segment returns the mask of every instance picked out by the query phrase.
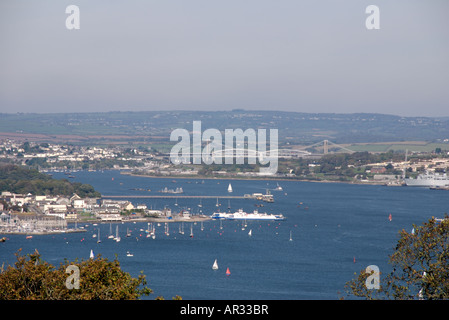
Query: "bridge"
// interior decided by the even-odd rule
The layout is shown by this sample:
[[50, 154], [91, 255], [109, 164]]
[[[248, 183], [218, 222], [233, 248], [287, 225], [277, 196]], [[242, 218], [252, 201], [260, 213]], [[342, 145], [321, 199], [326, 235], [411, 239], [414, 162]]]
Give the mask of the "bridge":
[[[322, 147], [322, 152], [323, 154], [336, 153], [352, 153], [356, 152], [352, 150], [332, 142], [328, 140], [324, 140], [317, 143], [307, 146], [301, 147], [303, 148], [298, 148], [298, 150], [313, 149], [317, 149], [315, 148], [321, 149], [321, 145]], [[335, 151], [330, 151], [330, 149], [331, 149]], [[338, 152], [336, 151], [335, 150], [338, 150]]]
[[[178, 156], [181, 161], [189, 160], [193, 157], [197, 157], [203, 160], [208, 160], [213, 163], [216, 158], [226, 158], [228, 157], [233, 158], [238, 157], [250, 159], [254, 159], [254, 164], [257, 160], [262, 161], [264, 160], [269, 161], [271, 156], [278, 157], [303, 157], [323, 155], [331, 153], [354, 153], [355, 151], [332, 142], [328, 140], [323, 140], [314, 144], [293, 149], [287, 149], [287, 148], [263, 150], [261, 151], [242, 147], [232, 148], [219, 148], [221, 147], [225, 147], [224, 144], [213, 146], [216, 148], [210, 148], [210, 143], [206, 145], [201, 153], [196, 152], [189, 154], [188, 159]], [[308, 150], [316, 150], [313, 152]], [[165, 154], [168, 156], [171, 154]]]

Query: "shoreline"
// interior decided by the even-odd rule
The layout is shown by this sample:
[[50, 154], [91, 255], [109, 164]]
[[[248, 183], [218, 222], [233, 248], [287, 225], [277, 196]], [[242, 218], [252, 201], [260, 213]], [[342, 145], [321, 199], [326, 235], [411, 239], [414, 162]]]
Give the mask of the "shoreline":
[[[182, 179], [205, 180], [239, 180], [243, 181], [260, 180], [286, 181], [314, 182], [317, 183], [342, 183], [346, 184], [367, 185], [386, 185], [385, 181], [380, 182], [374, 181], [347, 181], [325, 180], [312, 180], [297, 178], [286, 178], [265, 176], [261, 177], [234, 177], [236, 176], [228, 177], [219, 177], [197, 176], [199, 175], [191, 176], [159, 176], [153, 175], [137, 174], [127, 171], [119, 171], [120, 174], [138, 177], [150, 178], [173, 179], [171, 180]], [[400, 185], [390, 185], [393, 186], [402, 186]]]

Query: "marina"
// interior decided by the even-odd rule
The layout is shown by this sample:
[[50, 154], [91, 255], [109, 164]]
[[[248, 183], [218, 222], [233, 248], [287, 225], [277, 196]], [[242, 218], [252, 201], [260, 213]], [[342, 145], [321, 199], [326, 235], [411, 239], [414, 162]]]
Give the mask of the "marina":
[[85, 232], [84, 229], [75, 227], [73, 228], [68, 228], [66, 220], [55, 217], [41, 216], [22, 216], [2, 213], [0, 216], [0, 234], [4, 234], [8, 235], [15, 234], [40, 235], [64, 233], [70, 233]]

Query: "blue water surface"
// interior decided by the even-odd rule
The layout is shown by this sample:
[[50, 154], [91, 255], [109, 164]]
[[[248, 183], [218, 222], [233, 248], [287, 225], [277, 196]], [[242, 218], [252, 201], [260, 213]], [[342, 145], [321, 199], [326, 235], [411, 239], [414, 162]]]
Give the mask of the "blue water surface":
[[[74, 181], [91, 184], [104, 195], [161, 195], [157, 192], [165, 187], [172, 189], [183, 187], [184, 195], [227, 196], [228, 183], [232, 183], [233, 195], [260, 192], [270, 189], [275, 199], [275, 203], [266, 203], [258, 210], [270, 213], [282, 213], [287, 219], [283, 221], [247, 221], [247, 227], [242, 231], [242, 221], [223, 221], [221, 230], [219, 221], [207, 221], [202, 224], [184, 223], [184, 235], [179, 234], [179, 222], [169, 223], [170, 235], [164, 235], [164, 224], [156, 228], [156, 239], [145, 238], [146, 222], [85, 225], [87, 232], [79, 233], [35, 236], [27, 240], [24, 235], [7, 235], [8, 240], [0, 245], [0, 263], [13, 264], [15, 260], [14, 254], [21, 247], [23, 253], [30, 253], [37, 249], [45, 260], [57, 266], [65, 260], [88, 259], [90, 250], [110, 259], [117, 257], [123, 269], [136, 277], [142, 271], [147, 277], [148, 285], [154, 292], [148, 299], [162, 296], [168, 300], [178, 294], [184, 299], [236, 300], [283, 299], [338, 299], [345, 296], [344, 284], [369, 265], [377, 265], [384, 274], [390, 270], [388, 259], [396, 244], [400, 229], [411, 230], [413, 224], [421, 224], [433, 216], [442, 217], [448, 210], [449, 192], [421, 188], [287, 181], [149, 178], [123, 175], [116, 171], [92, 172], [83, 171], [74, 173]], [[201, 199], [189, 199], [130, 199], [134, 205], [141, 203], [155, 209], [169, 207], [173, 210], [188, 209], [193, 213], [212, 214], [216, 209], [217, 199]], [[241, 208], [251, 212], [259, 202], [247, 199], [218, 199], [222, 210]], [[117, 224], [121, 238], [120, 243], [107, 238], [111, 228], [115, 234]], [[63, 173], [53, 173], [54, 178], [67, 178]], [[211, 268], [216, 258], [219, 265], [218, 271]], [[91, 236], [99, 232], [102, 242]], [[283, 191], [275, 191], [276, 183], [282, 186]], [[127, 229], [131, 231], [131, 237], [125, 237]], [[231, 271], [230, 277], [225, 274], [227, 268]], [[191, 226], [194, 236], [189, 237]], [[142, 187], [145, 191], [133, 190]], [[293, 241], [289, 241], [291, 232]], [[129, 251], [132, 257], [125, 255]], [[252, 229], [252, 236], [247, 235]]]

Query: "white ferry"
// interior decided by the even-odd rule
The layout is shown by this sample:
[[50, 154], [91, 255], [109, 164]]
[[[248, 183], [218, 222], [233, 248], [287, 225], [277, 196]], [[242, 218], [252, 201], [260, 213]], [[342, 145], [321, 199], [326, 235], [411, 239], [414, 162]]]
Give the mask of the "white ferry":
[[255, 209], [252, 213], [248, 213], [244, 212], [241, 208], [239, 210], [233, 213], [225, 213], [219, 212], [212, 214], [211, 218], [214, 219], [240, 220], [285, 220], [285, 217], [281, 214], [274, 214], [260, 213], [256, 210]]

